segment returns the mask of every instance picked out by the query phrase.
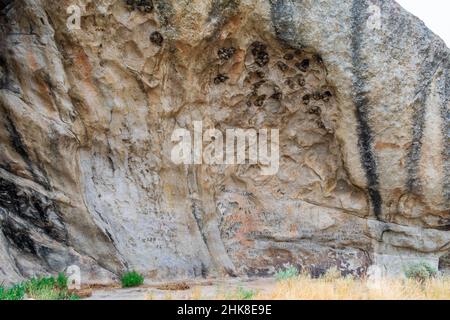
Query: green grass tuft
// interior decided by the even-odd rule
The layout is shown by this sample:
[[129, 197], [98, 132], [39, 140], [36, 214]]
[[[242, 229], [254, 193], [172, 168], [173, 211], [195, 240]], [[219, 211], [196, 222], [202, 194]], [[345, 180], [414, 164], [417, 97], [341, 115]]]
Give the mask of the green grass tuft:
[[276, 280], [278, 281], [282, 281], [294, 278], [299, 276], [299, 272], [297, 268], [293, 266], [291, 266], [283, 270], [279, 270], [275, 275]]
[[136, 287], [142, 285], [144, 282], [144, 278], [142, 275], [135, 271], [131, 271], [123, 274], [121, 278], [122, 287], [125, 288]]
[[243, 287], [240, 287], [237, 292], [237, 300], [250, 300], [254, 299], [254, 297], [256, 293], [255, 291], [242, 288]]
[[22, 300], [25, 296], [25, 288], [21, 283], [10, 288], [5, 288], [2, 286], [0, 286], [0, 300]]
[[48, 277], [34, 278], [24, 282], [15, 285], [10, 288], [5, 288], [0, 285], [0, 300], [22, 300], [26, 297], [37, 300], [78, 300], [79, 298], [75, 295], [69, 293], [67, 286], [68, 280], [65, 274], [61, 273], [56, 277]]

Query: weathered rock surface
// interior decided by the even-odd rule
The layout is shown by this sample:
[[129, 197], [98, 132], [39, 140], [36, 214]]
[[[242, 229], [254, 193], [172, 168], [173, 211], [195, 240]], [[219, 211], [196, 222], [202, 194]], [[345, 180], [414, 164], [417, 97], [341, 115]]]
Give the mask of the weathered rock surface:
[[[83, 281], [108, 281], [126, 269], [138, 269], [151, 279], [224, 275], [267, 275], [287, 263], [308, 268], [316, 275], [335, 265], [344, 273], [364, 274], [372, 264], [396, 273], [409, 261], [424, 260], [447, 268], [450, 245], [450, 52], [441, 39], [430, 32], [423, 23], [390, 0], [313, 0], [117, 1], [75, 1], [82, 9], [81, 30], [68, 30], [66, 10], [74, 1], [26, 0], [2, 0], [0, 11], [0, 281], [12, 282], [38, 274], [58, 272], [73, 264], [81, 266]], [[192, 130], [192, 121], [203, 121], [204, 128], [275, 128], [280, 130], [280, 169], [275, 176], [261, 176], [258, 165], [213, 166], [209, 165], [175, 165], [171, 160], [171, 134], [177, 127]]]

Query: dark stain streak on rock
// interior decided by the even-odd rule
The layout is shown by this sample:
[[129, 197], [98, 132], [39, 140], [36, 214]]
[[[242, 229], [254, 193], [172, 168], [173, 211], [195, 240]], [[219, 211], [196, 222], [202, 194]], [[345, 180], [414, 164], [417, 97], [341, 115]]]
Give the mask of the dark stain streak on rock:
[[21, 228], [13, 221], [9, 217], [2, 223], [1, 228], [3, 233], [5, 237], [22, 251], [34, 255], [38, 254], [37, 253], [34, 242], [29, 235], [29, 231], [25, 228]]
[[33, 163], [30, 158], [25, 145], [18, 130], [16, 128], [12, 120], [4, 107], [1, 104], [0, 106], [5, 112], [6, 128], [10, 136], [11, 143], [15, 150], [22, 158], [26, 164], [30, 173], [33, 177], [34, 181], [40, 184], [47, 190], [51, 189], [49, 182], [45, 179], [36, 173], [34, 169]]
[[[18, 95], [22, 93], [21, 92], [19, 88], [14, 82], [11, 70], [7, 60], [2, 56], [0, 56], [0, 90], [3, 89], [8, 90]], [[0, 20], [0, 25], [1, 25], [2, 22]], [[0, 27], [0, 31], [1, 31], [1, 27]]]
[[5, 89], [7, 88], [8, 78], [8, 70], [7, 66], [6, 61], [3, 57], [0, 56], [0, 89]]
[[0, 0], [0, 10], [2, 10], [6, 8], [8, 6], [14, 2], [14, 0]]
[[6, 210], [8, 214], [20, 219], [29, 224], [39, 229], [51, 238], [61, 243], [67, 243], [67, 234], [61, 218], [59, 216], [59, 211], [53, 201], [38, 193], [32, 190], [22, 188], [4, 179], [0, 178], [0, 207]]
[[377, 172], [377, 163], [372, 148], [372, 131], [369, 125], [369, 112], [368, 108], [369, 102], [365, 92], [365, 72], [367, 67], [362, 59], [361, 49], [362, 45], [363, 30], [366, 24], [367, 12], [368, 4], [362, 0], [354, 0], [352, 6], [352, 20], [351, 27], [353, 36], [351, 40], [353, 68], [353, 97], [356, 108], [356, 116], [358, 124], [358, 145], [360, 153], [362, 165], [364, 169], [367, 181], [367, 186], [369, 195], [373, 208], [374, 213], [378, 220], [381, 218], [382, 208], [382, 198], [379, 189], [379, 180]]
[[418, 176], [418, 168], [421, 155], [422, 143], [423, 132], [425, 120], [425, 113], [426, 103], [429, 89], [427, 86], [426, 91], [419, 92], [417, 97], [414, 103], [413, 124], [412, 133], [412, 142], [409, 151], [408, 157], [407, 172], [408, 172], [407, 187], [408, 191], [417, 195], [421, 193], [420, 180]]

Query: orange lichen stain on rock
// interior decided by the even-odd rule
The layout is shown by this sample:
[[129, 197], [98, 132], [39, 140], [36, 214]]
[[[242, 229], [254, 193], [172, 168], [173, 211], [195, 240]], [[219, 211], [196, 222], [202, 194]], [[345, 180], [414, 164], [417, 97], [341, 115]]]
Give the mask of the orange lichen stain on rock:
[[92, 73], [92, 66], [89, 61], [89, 57], [87, 56], [85, 52], [77, 48], [74, 57], [74, 62], [77, 67], [76, 69], [82, 78], [82, 80], [84, 80], [90, 82], [90, 80]]
[[37, 62], [34, 52], [30, 49], [31, 50], [27, 50], [26, 56], [28, 64], [28, 65], [31, 69], [33, 72], [41, 68]]
[[291, 224], [290, 227], [290, 233], [295, 235], [296, 233], [297, 235], [297, 230], [298, 226], [295, 224]]
[[231, 67], [230, 70], [229, 75], [232, 81], [236, 82], [244, 71], [245, 67], [245, 51], [241, 50], [238, 50], [235, 54], [234, 58], [235, 62]]
[[85, 96], [87, 101], [95, 104], [98, 100], [98, 90], [97, 86], [93, 83], [92, 79], [93, 69], [92, 65], [89, 61], [89, 57], [87, 55], [82, 49], [76, 48], [73, 53], [73, 58], [74, 64], [77, 68], [72, 69], [76, 76], [80, 81], [80, 85], [81, 89]]
[[394, 149], [399, 149], [402, 147], [397, 144], [391, 143], [378, 142], [375, 146], [375, 150]]
[[179, 53], [179, 56], [190, 56], [190, 54], [189, 54], [193, 49], [193, 47], [189, 44], [185, 42], [181, 41], [176, 41], [175, 44], [176, 51], [180, 52]]

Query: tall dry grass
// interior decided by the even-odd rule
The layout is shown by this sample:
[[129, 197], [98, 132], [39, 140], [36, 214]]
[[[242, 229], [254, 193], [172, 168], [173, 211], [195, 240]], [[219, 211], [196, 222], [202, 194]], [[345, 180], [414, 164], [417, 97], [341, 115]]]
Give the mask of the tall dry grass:
[[278, 282], [274, 287], [274, 289], [267, 292], [256, 294], [254, 298], [264, 300], [450, 300], [450, 277], [439, 277], [428, 280], [422, 283], [409, 279], [381, 279], [376, 281], [363, 279], [343, 278], [332, 277], [328, 278], [313, 279], [307, 275], [300, 275], [297, 277]]

